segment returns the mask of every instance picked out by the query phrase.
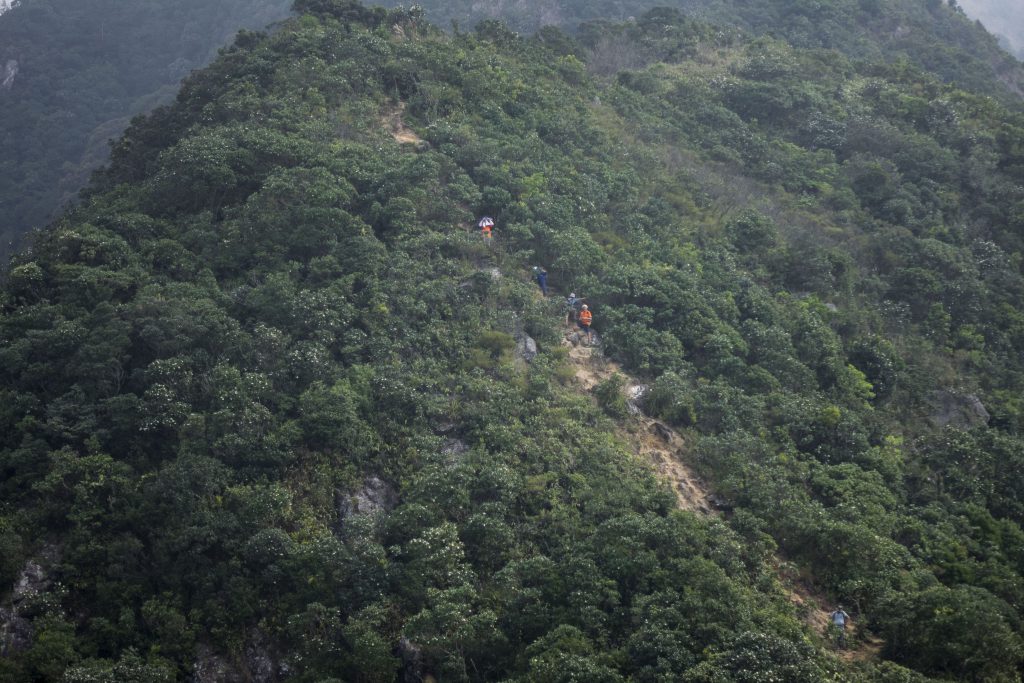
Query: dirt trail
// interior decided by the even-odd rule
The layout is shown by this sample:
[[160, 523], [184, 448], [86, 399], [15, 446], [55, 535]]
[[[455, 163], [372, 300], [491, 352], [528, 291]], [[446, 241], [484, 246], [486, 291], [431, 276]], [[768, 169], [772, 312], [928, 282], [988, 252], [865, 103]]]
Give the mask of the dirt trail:
[[[686, 463], [687, 443], [684, 437], [663, 423], [641, 413], [636, 403], [644, 386], [628, 375], [619, 364], [604, 357], [600, 350], [580, 343], [575, 329], [567, 328], [563, 341], [568, 350], [568, 359], [575, 372], [575, 379], [587, 393], [617, 373], [625, 379], [625, 393], [633, 418], [619, 423], [618, 434], [630, 445], [637, 456], [650, 463], [656, 472], [669, 483], [675, 493], [679, 508], [706, 515], [718, 514], [709, 485]], [[814, 591], [808, 583], [782, 569], [783, 562], [776, 557], [776, 567], [779, 578], [798, 614], [810, 629], [826, 640], [830, 639], [829, 623], [832, 610], [824, 596]], [[847, 640], [854, 648], [836, 651], [836, 656], [847, 662], [877, 659], [884, 644], [882, 640], [870, 635], [859, 642], [856, 623], [851, 623], [847, 632]]]
[[403, 101], [396, 106], [393, 107], [382, 116], [382, 122], [394, 139], [400, 143], [420, 144], [424, 141], [411, 129], [406, 126], [402, 118], [406, 105]]
[[[685, 461], [686, 440], [674, 430], [659, 421], [642, 414], [637, 409], [633, 420], [619, 426], [620, 436], [631, 445], [636, 455], [651, 463], [656, 472], [669, 483], [675, 493], [680, 508], [704, 514], [714, 514], [714, 507], [709, 501], [710, 493], [706, 484]], [[643, 387], [623, 371], [620, 365], [606, 358], [595, 348], [575, 343], [569, 339], [576, 333], [569, 331], [564, 342], [569, 349], [569, 360], [575, 370], [575, 379], [589, 393], [599, 384], [607, 380], [617, 373], [625, 378], [627, 399], [633, 407]]]
[[[802, 581], [790, 579], [780, 569], [780, 578], [785, 586], [790, 600], [805, 623], [815, 632], [827, 639], [831, 639], [832, 635], [830, 628], [832, 610], [827, 606], [823, 597]], [[848, 623], [846, 637], [850, 648], [835, 651], [837, 657], [846, 662], [877, 660], [884, 646], [884, 640], [867, 632], [861, 639], [857, 623], [852, 621]]]

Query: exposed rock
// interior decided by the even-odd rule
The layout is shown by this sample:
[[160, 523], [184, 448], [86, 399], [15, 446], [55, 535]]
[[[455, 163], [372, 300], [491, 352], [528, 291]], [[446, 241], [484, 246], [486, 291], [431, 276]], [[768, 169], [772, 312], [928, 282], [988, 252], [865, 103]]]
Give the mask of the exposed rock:
[[256, 630], [250, 636], [245, 649], [245, 662], [249, 680], [253, 683], [275, 683], [280, 680], [283, 673], [279, 660], [274, 652], [273, 645], [262, 631]]
[[0, 74], [0, 88], [7, 90], [11, 89], [19, 72], [19, 63], [13, 59], [9, 59], [6, 63], [3, 70]]
[[446, 456], [446, 466], [449, 468], [454, 468], [460, 464], [464, 458], [464, 454], [470, 450], [469, 446], [459, 439], [455, 438], [450, 438], [445, 441], [440, 450], [441, 454]]
[[948, 390], [940, 390], [932, 393], [930, 400], [932, 408], [930, 419], [936, 426], [941, 427], [951, 426], [961, 428], [970, 428], [987, 424], [990, 419], [990, 415], [978, 397], [972, 394], [962, 394]]
[[733, 509], [732, 503], [726, 499], [716, 494], [710, 494], [707, 499], [716, 510], [728, 512]]
[[458, 460], [461, 455], [469, 450], [469, 446], [459, 439], [451, 438], [445, 441], [441, 448], [441, 453], [449, 458], [449, 460]]
[[392, 509], [398, 504], [398, 495], [392, 487], [375, 475], [366, 479], [362, 488], [354, 494], [338, 494], [338, 507], [339, 519], [342, 523], [348, 518], [354, 515], [377, 515]]
[[435, 433], [440, 434], [445, 434], [452, 431], [457, 425], [457, 423], [453, 421], [445, 421], [436, 425], [435, 429]]
[[207, 645], [201, 644], [197, 646], [196, 659], [193, 665], [193, 671], [190, 679], [192, 683], [245, 683], [241, 673], [231, 666], [226, 657], [217, 654]]
[[524, 333], [517, 336], [515, 351], [515, 356], [529, 363], [537, 356], [538, 351], [536, 341], [528, 335]]
[[492, 267], [486, 271], [490, 276], [493, 281], [497, 281], [501, 279], [502, 273], [500, 269], [496, 267]]
[[652, 423], [650, 428], [652, 432], [660, 438], [669, 443], [675, 442], [675, 434], [668, 426], [656, 421]]
[[15, 582], [12, 594], [12, 602], [18, 603], [42, 593], [48, 587], [50, 582], [47, 574], [40, 563], [34, 560], [28, 560]]
[[584, 345], [588, 347], [597, 347], [601, 344], [597, 333], [592, 331], [589, 337], [584, 333], [577, 331], [571, 331], [566, 334], [566, 340], [573, 346]]
[[825, 303], [824, 305], [826, 309], [827, 309], [832, 312], [838, 312], [838, 309], [839, 310], [837, 305], [833, 303]]
[[198, 644], [191, 679], [191, 683], [277, 683], [288, 675], [288, 667], [280, 662], [272, 643], [263, 631], [256, 629], [249, 633], [241, 660], [217, 653], [207, 644]]
[[0, 657], [8, 656], [15, 653], [24, 651], [30, 648], [33, 642], [34, 633], [30, 621], [18, 615], [16, 608], [0, 608]]
[[45, 592], [52, 583], [47, 567], [51, 567], [59, 561], [59, 549], [55, 546], [45, 546], [38, 558], [27, 561], [17, 577], [12, 588], [9, 605], [0, 609], [0, 656], [5, 656], [9, 654], [26, 650], [32, 646], [34, 633], [30, 621], [20, 615], [34, 598]]
[[629, 385], [626, 390], [627, 399], [626, 403], [628, 412], [633, 415], [641, 415], [643, 402], [649, 390], [649, 386], [643, 384]]
[[423, 668], [423, 657], [421, 649], [407, 638], [404, 637], [400, 639], [398, 647], [398, 655], [401, 660], [402, 664], [401, 670], [398, 679], [400, 683], [421, 683], [425, 680]]

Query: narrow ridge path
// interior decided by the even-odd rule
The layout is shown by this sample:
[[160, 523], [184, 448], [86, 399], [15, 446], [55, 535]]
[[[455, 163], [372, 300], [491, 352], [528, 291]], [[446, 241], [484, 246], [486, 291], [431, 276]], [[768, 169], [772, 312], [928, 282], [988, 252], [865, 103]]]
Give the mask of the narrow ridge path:
[[395, 106], [388, 108], [381, 117], [381, 122], [386, 129], [395, 140], [397, 142], [401, 144], [414, 144], [418, 145], [424, 141], [410, 128], [404, 123], [403, 116], [406, 106], [406, 102], [400, 102]]
[[[567, 358], [574, 371], [574, 379], [588, 395], [599, 385], [618, 373], [624, 378], [626, 398], [633, 418], [618, 422], [617, 432], [632, 448], [635, 455], [645, 461], [669, 484], [676, 495], [678, 508], [709, 516], [720, 514], [713, 503], [714, 497], [708, 484], [686, 461], [688, 449], [687, 440], [671, 427], [643, 413], [638, 406], [638, 399], [645, 386], [624, 371], [619, 364], [605, 357], [598, 348], [580, 343], [577, 330], [567, 326], [562, 343], [568, 350]], [[777, 556], [774, 563], [780, 583], [805, 624], [827, 642], [830, 638], [830, 608], [826, 599], [806, 582], [783, 571], [783, 563]], [[834, 652], [836, 656], [845, 662], [878, 660], [885, 641], [870, 635], [859, 641], [856, 622], [848, 627], [847, 637], [851, 647]]]
[[709, 499], [711, 494], [706, 482], [700, 478], [685, 460], [686, 444], [685, 439], [669, 426], [642, 413], [636, 403], [643, 385], [632, 378], [618, 364], [604, 357], [596, 348], [573, 343], [571, 339], [574, 334], [570, 329], [562, 343], [569, 348], [568, 358], [574, 368], [576, 381], [589, 393], [599, 384], [609, 379], [617, 373], [625, 379], [627, 399], [634, 412], [634, 419], [619, 425], [618, 432], [632, 447], [635, 454], [650, 463], [656, 472], [669, 483], [675, 493], [680, 508], [707, 515], [717, 514]]

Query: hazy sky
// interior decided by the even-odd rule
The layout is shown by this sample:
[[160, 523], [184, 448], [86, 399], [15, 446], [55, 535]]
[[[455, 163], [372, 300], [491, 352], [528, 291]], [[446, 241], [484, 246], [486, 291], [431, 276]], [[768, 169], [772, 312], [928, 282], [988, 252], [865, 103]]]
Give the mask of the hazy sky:
[[969, 16], [980, 20], [991, 33], [1005, 37], [1018, 57], [1024, 57], [1024, 0], [959, 0], [959, 4]]

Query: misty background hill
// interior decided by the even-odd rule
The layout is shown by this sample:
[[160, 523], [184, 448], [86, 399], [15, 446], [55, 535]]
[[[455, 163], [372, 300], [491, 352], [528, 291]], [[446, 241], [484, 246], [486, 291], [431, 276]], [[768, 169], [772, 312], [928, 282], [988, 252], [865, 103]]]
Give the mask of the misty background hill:
[[289, 3], [284, 0], [183, 0], [115, 2], [108, 0], [25, 0], [0, 16], [0, 258], [6, 258], [11, 244], [28, 229], [47, 225], [62, 205], [74, 199], [92, 171], [109, 158], [109, 140], [118, 136], [132, 117], [173, 99], [182, 78], [194, 69], [205, 65], [241, 28], [261, 28], [286, 15]]
[[959, 5], [965, 11], [967, 15], [978, 20], [993, 34], [1000, 38], [1006, 48], [1020, 59], [1024, 59], [1024, 4], [1015, 0], [960, 0]]

